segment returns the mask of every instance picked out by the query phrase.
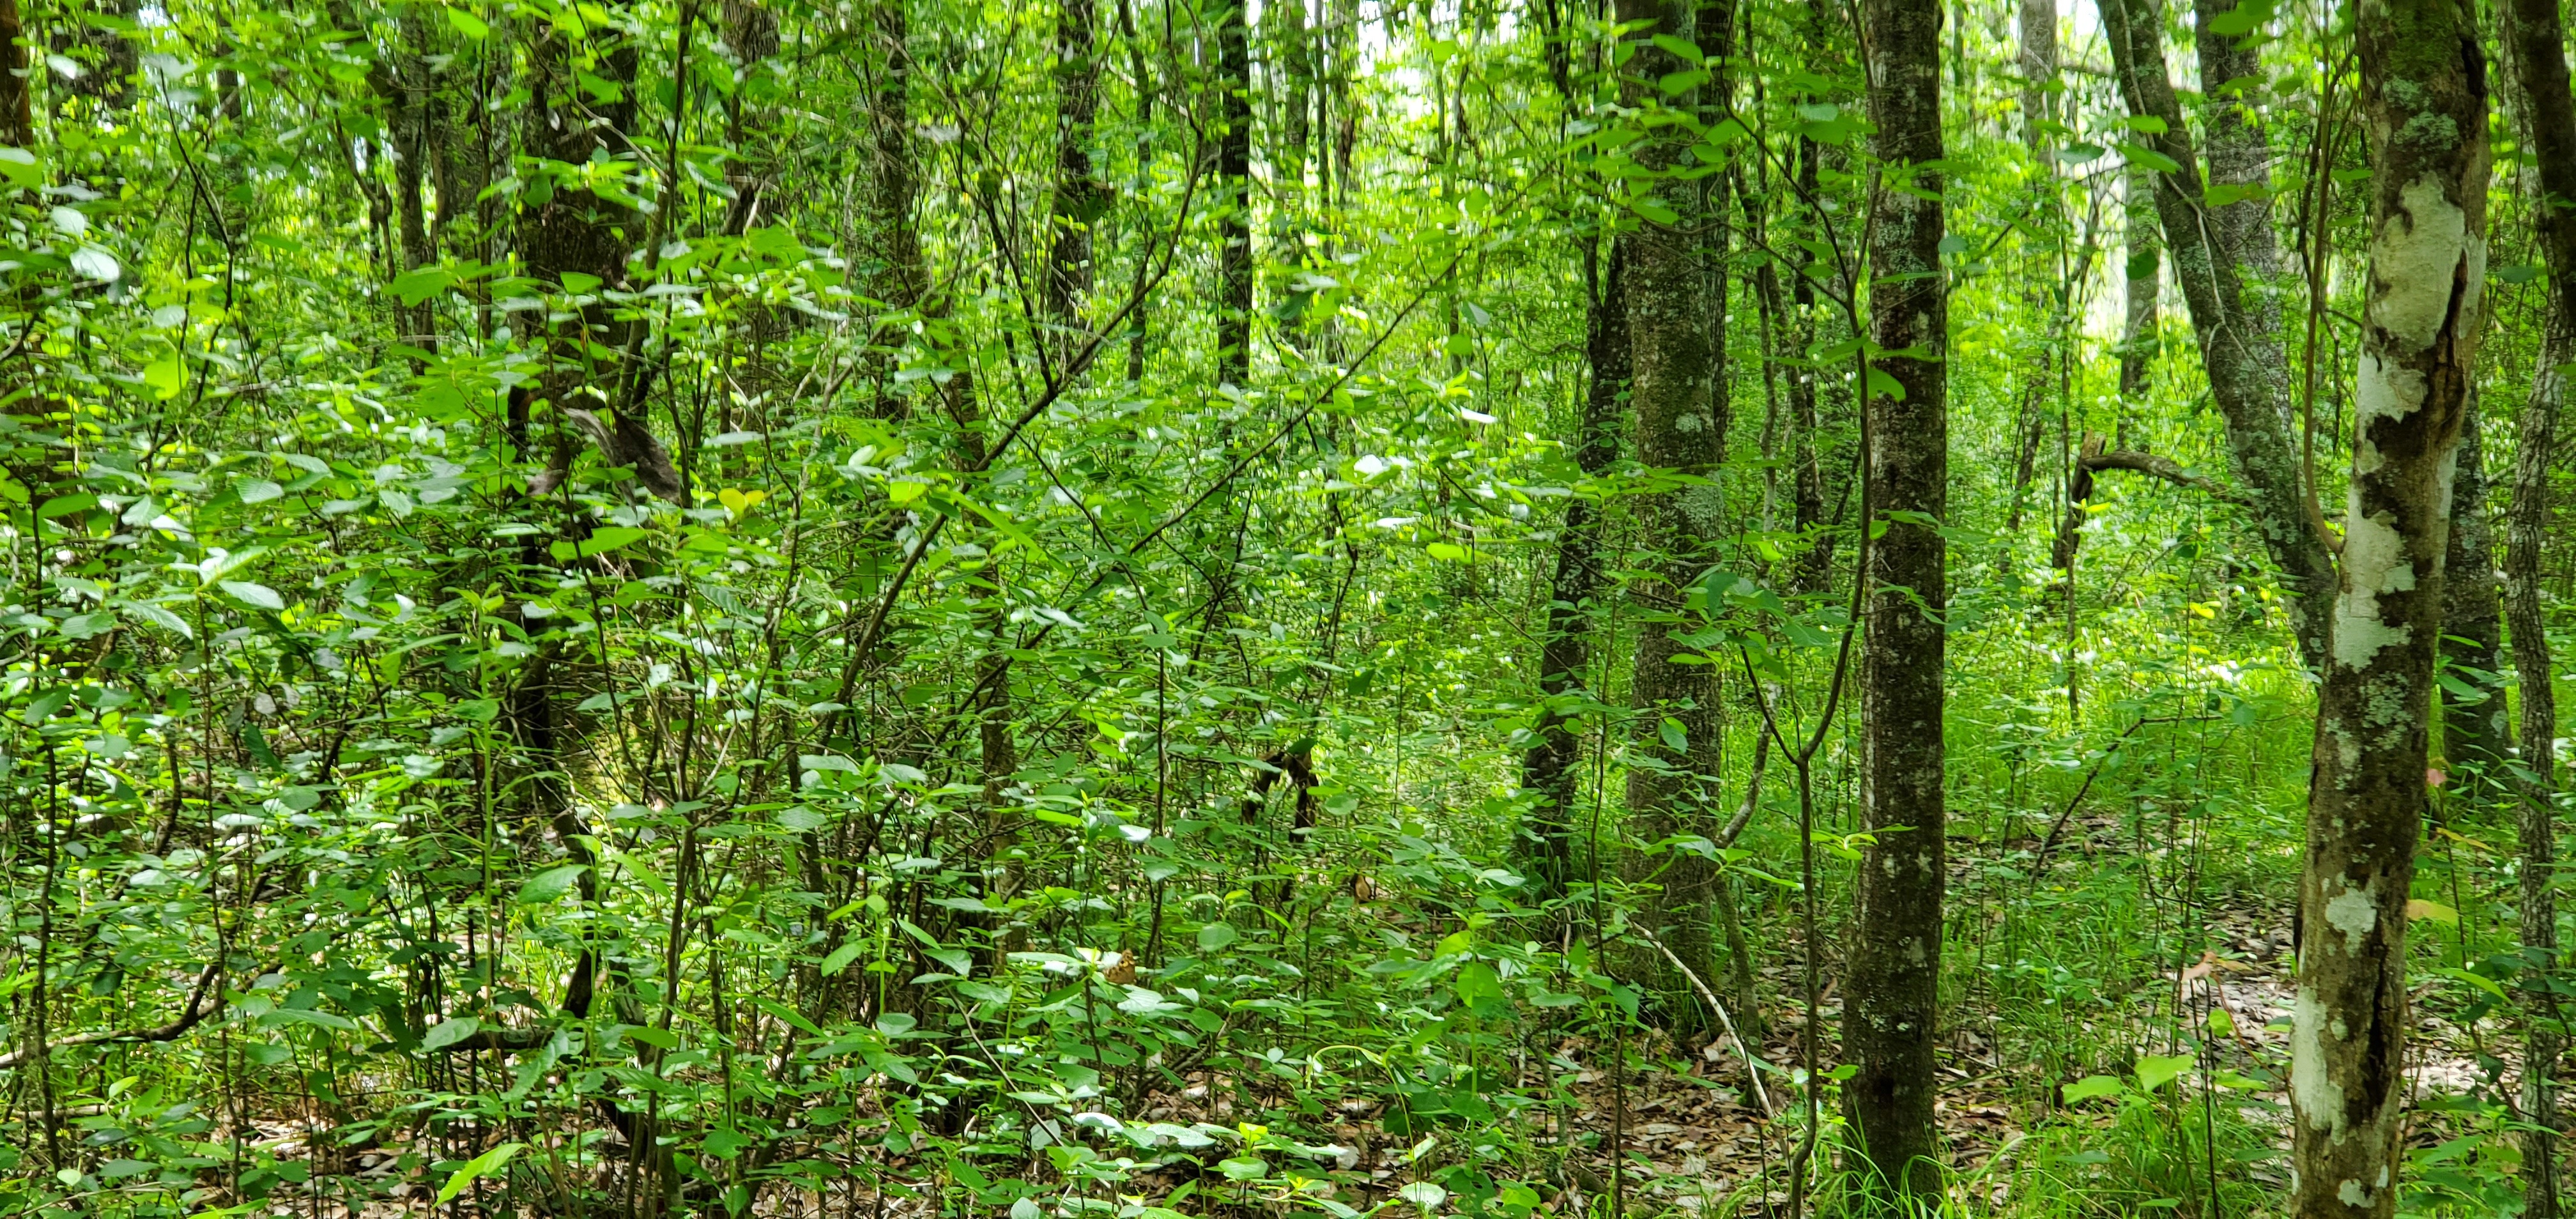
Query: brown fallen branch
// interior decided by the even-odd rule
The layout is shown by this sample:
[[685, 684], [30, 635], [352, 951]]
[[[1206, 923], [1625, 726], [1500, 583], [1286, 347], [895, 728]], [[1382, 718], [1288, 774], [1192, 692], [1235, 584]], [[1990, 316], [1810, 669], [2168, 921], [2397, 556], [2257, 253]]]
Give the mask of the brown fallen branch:
[[[45, 1052], [87, 1045], [118, 1043], [155, 1043], [172, 1041], [183, 1035], [220, 1007], [220, 995], [214, 1004], [206, 1004], [207, 992], [219, 974], [219, 963], [209, 963], [201, 973], [180, 1015], [168, 1023], [155, 1027], [105, 1031], [77, 1035], [51, 1042], [40, 1048]], [[35, 1057], [37, 1046], [0, 1054], [0, 1070], [15, 1068]]]

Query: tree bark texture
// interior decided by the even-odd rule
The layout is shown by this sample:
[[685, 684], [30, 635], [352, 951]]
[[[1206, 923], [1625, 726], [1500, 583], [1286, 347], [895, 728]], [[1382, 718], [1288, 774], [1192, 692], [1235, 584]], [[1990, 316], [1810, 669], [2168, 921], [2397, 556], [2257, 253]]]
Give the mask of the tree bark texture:
[[[2558, 962], [2554, 891], [2556, 871], [2554, 812], [2557, 711], [2553, 683], [2555, 668], [2541, 609], [2541, 559], [2549, 516], [2548, 475], [2566, 383], [2557, 370], [2576, 357], [2576, 97], [2571, 97], [2564, 24], [2558, 0], [2511, 0], [2497, 6], [2515, 77], [2517, 103], [2534, 163], [2540, 200], [2536, 225], [2551, 292], [2549, 327], [2529, 398], [2522, 411], [2507, 517], [2504, 569], [2507, 629], [2517, 678], [2519, 758], [2525, 783], [2518, 821], [2525, 976], [2540, 980], [2555, 972]], [[2524, 1193], [2526, 1219], [2556, 1219], [2560, 1213], [2558, 1158], [2563, 1150], [2554, 1074], [2565, 1041], [2548, 998], [2535, 987], [2528, 996], [2522, 1117], [2539, 1128], [2526, 1135]]]
[[2154, 175], [2144, 165], [2132, 164], [2123, 173], [2125, 215], [2124, 316], [2118, 386], [2123, 412], [2114, 436], [2115, 447], [2126, 448], [2130, 442], [2125, 430], [2130, 414], [2145, 404], [2155, 340], [2160, 292], [2161, 242], [2157, 229]]
[[[1675, 656], [1696, 651], [1675, 637], [1691, 630], [1684, 611], [1685, 587], [1706, 566], [1701, 556], [1718, 536], [1730, 530], [1714, 482], [1702, 482], [1642, 498], [1636, 511], [1655, 575], [1631, 588], [1640, 610], [1632, 692], [1637, 712], [1637, 760], [1629, 772], [1627, 800], [1635, 834], [1649, 843], [1689, 833], [1713, 838], [1716, 826], [1709, 817], [1722, 759], [1716, 666], [1675, 664]], [[1724, 309], [1707, 301], [1700, 246], [1723, 228], [1700, 223], [1726, 211], [1724, 176], [1710, 175], [1716, 205], [1702, 217], [1697, 185], [1676, 176], [1652, 179], [1663, 205], [1682, 220], [1668, 225], [1644, 219], [1626, 236], [1626, 307], [1635, 444], [1640, 463], [1700, 479], [1713, 479], [1725, 457], [1724, 410], [1714, 408], [1723, 325], [1712, 342], [1711, 314]], [[1660, 874], [1661, 894], [1650, 914], [1664, 947], [1704, 978], [1715, 976], [1714, 904], [1720, 875], [1714, 861], [1686, 850], [1633, 861], [1636, 870]], [[1653, 82], [1687, 67], [1679, 57], [1647, 40], [1655, 35], [1691, 39], [1693, 8], [1680, 0], [1619, 0], [1619, 21], [1643, 24], [1627, 72], [1629, 105], [1647, 105]], [[1689, 138], [1671, 125], [1640, 148], [1640, 162], [1655, 172], [1678, 169]], [[1698, 9], [1722, 45], [1731, 26], [1729, 4]], [[1688, 995], [1687, 981], [1673, 977], [1668, 988]], [[1704, 87], [1724, 97], [1723, 77]], [[1696, 1018], [1696, 1004], [1675, 1008]], [[1653, 969], [1661, 953], [1640, 963]]]
[[1238, 2], [1224, 9], [1217, 29], [1221, 130], [1218, 143], [1219, 206], [1219, 316], [1217, 320], [1217, 368], [1219, 383], [1243, 386], [1249, 382], [1251, 319], [1254, 291], [1254, 271], [1250, 229], [1252, 200], [1250, 175], [1252, 127], [1248, 5]]
[[2473, 13], [2457, 0], [2362, 0], [2357, 20], [2364, 127], [2371, 144], [2370, 263], [2354, 409], [2355, 429], [2339, 592], [2319, 701], [2312, 771], [2290, 1079], [2294, 1115], [2293, 1212], [2308, 1219], [2388, 1219], [2397, 1201], [2408, 1001], [2405, 972], [2406, 913], [2418, 834], [2427, 806], [2428, 713], [2441, 625], [2456, 449], [2468, 401], [2483, 304], [2488, 154], [2486, 76]]
[[1053, 190], [1053, 229], [1044, 302], [1048, 320], [1059, 327], [1077, 327], [1082, 298], [1092, 286], [1094, 250], [1093, 227], [1108, 207], [1109, 191], [1095, 173], [1089, 147], [1095, 133], [1099, 91], [1096, 42], [1097, 15], [1094, 0], [1060, 0], [1055, 41], [1058, 91], [1056, 179]]
[[2323, 663], [2336, 589], [2333, 557], [2308, 520], [2299, 450], [2292, 427], [2287, 367], [2276, 323], [2265, 324], [2258, 297], [2245, 288], [2247, 268], [2205, 220], [2210, 200], [2200, 177], [2199, 160], [2166, 69], [2162, 40], [2163, 18], [2160, 0], [2106, 0], [2101, 12], [2116, 76], [2133, 115], [2160, 120], [2164, 130], [2139, 140], [2179, 169], [2156, 174], [2155, 202], [2176, 280], [2183, 290], [2214, 399], [2226, 421], [2234, 472], [2250, 503], [2249, 517], [2279, 573], [2303, 658], [2312, 669]]
[[1892, 354], [1875, 360], [1874, 386], [1863, 386], [1867, 464], [1864, 527], [1881, 535], [1866, 544], [1865, 650], [1861, 670], [1863, 829], [1872, 835], [1858, 868], [1843, 1040], [1857, 1071], [1844, 1088], [1853, 1128], [1875, 1184], [1897, 1195], [1937, 1199], [1941, 1177], [1940, 1142], [1933, 1118], [1945, 865], [1944, 745], [1945, 541], [1933, 524], [1947, 519], [1946, 288], [1938, 253], [1945, 226], [1941, 174], [1917, 167], [1942, 159], [1938, 0], [1866, 0], [1860, 10], [1872, 84], [1867, 105], [1883, 180], [1872, 201], [1869, 299], [1873, 343]]

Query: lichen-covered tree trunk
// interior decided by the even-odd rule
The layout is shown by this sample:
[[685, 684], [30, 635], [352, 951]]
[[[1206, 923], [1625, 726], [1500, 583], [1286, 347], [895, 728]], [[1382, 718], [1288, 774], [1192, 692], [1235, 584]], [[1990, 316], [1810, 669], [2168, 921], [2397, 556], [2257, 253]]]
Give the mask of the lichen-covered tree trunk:
[[2441, 653], [2451, 679], [2438, 686], [2443, 728], [2443, 756], [2450, 765], [2449, 780], [2458, 798], [2484, 801], [2503, 788], [2510, 730], [2507, 701], [2495, 680], [2501, 644], [2501, 612], [2492, 534], [2486, 506], [2489, 485], [2484, 466], [2477, 395], [2472, 391], [2463, 418], [2452, 491], [2452, 517], [2445, 563], [2445, 612]]
[[2116, 76], [2131, 113], [2162, 125], [2139, 140], [2175, 168], [2156, 173], [2155, 204], [2178, 285], [2182, 288], [2214, 399], [2227, 423], [2231, 462], [2253, 525], [2278, 570], [2303, 658], [2312, 669], [2322, 665], [2335, 593], [2334, 559], [2308, 518], [2303, 470], [2292, 427], [2286, 365], [2276, 323], [2265, 324], [2261, 299], [2246, 289], [2247, 269], [2214, 230], [2196, 151], [2165, 66], [2161, 0], [2107, 0], [2100, 10]]
[[[1707, 547], [1728, 529], [1713, 482], [1644, 496], [1636, 510], [1654, 576], [1631, 586], [1640, 625], [1634, 657], [1633, 700], [1639, 714], [1627, 794], [1633, 834], [1650, 844], [1680, 835], [1714, 836], [1712, 791], [1722, 760], [1717, 668], [1674, 661], [1693, 650], [1674, 637], [1689, 631], [1683, 607], [1685, 585], [1705, 567]], [[1624, 239], [1632, 407], [1637, 458], [1645, 465], [1707, 480], [1716, 477], [1725, 455], [1724, 412], [1713, 408], [1722, 338], [1712, 343], [1711, 314], [1700, 258], [1699, 190], [1678, 176], [1656, 179], [1655, 192], [1679, 223], [1644, 222]], [[1637, 870], [1658, 873], [1662, 892], [1648, 915], [1665, 947], [1704, 979], [1714, 975], [1717, 868], [1705, 855], [1685, 850], [1635, 860]], [[1650, 37], [1691, 38], [1693, 9], [1681, 0], [1620, 0], [1619, 21], [1638, 24], [1628, 103], [1644, 104], [1655, 81], [1688, 66]], [[1689, 142], [1681, 126], [1668, 126], [1639, 149], [1640, 162], [1655, 170], [1676, 169]], [[1698, 8], [1699, 22], [1714, 22], [1721, 45], [1730, 23], [1729, 5]], [[1708, 215], [1724, 215], [1723, 176], [1712, 176], [1717, 205]], [[1703, 87], [1722, 98], [1727, 86], [1722, 78]], [[1688, 983], [1676, 977], [1667, 989], [1688, 996]]]
[[2407, 1022], [2406, 913], [2418, 835], [2427, 805], [2428, 718], [2444, 595], [2454, 465], [2483, 310], [2488, 153], [2487, 97], [2474, 13], [2460, 0], [2362, 0], [2358, 20], [2363, 119], [2371, 146], [2370, 253], [2340, 585], [2316, 721], [2290, 1079], [2294, 1115], [2292, 1212], [2301, 1216], [2388, 1219], [2397, 1201]]
[[[914, 207], [918, 187], [913, 155], [910, 86], [913, 64], [909, 46], [908, 0], [876, 0], [871, 6], [872, 34], [880, 55], [868, 94], [868, 121], [872, 151], [864, 212], [869, 229], [859, 245], [876, 268], [868, 294], [895, 311], [919, 306], [927, 287]], [[877, 415], [890, 419], [906, 411], [905, 399], [891, 387], [892, 359], [884, 349], [895, 341], [887, 337], [869, 357], [869, 379], [874, 383]]]
[[[1560, 528], [1540, 656], [1539, 693], [1544, 702], [1523, 759], [1523, 788], [1539, 797], [1525, 826], [1523, 848], [1539, 900], [1563, 895], [1574, 876], [1577, 768], [1582, 748], [1573, 728], [1579, 712], [1570, 703], [1585, 698], [1585, 677], [1592, 658], [1590, 602], [1602, 588], [1602, 506], [1592, 498], [1572, 497]], [[1629, 360], [1624, 261], [1619, 243], [1612, 242], [1606, 261], [1595, 251], [1586, 251], [1587, 267], [1598, 269], [1586, 315], [1588, 377], [1574, 451], [1577, 466], [1586, 476], [1599, 477], [1616, 458], [1621, 401], [1628, 381]]]
[[[2538, 181], [2537, 229], [2551, 294], [2547, 335], [2519, 425], [2506, 525], [2504, 612], [2520, 698], [2517, 756], [2526, 777], [2518, 821], [2525, 978], [2546, 979], [2559, 963], [2553, 885], [2558, 876], [2554, 827], [2556, 708], [2553, 684], [2555, 668], [2541, 609], [2541, 559], [2549, 513], [2548, 474], [2566, 382], [2558, 370], [2576, 356], [2576, 97], [2571, 97], [2564, 25], [2558, 0], [2512, 0], [2498, 6], [2513, 69], [2516, 101]], [[2526, 1137], [2524, 1195], [2526, 1219], [2555, 1219], [2561, 1213], [2558, 1166], [2562, 1125], [2553, 1081], [2564, 1040], [2553, 1018], [2554, 999], [2535, 987], [2526, 992], [2526, 1049], [2520, 1115], [2535, 1127]]]
[[2249, 306], [2243, 324], [2269, 335], [2277, 347], [2280, 316], [2276, 281], [2281, 273], [2278, 240], [2271, 223], [2270, 186], [2272, 150], [2256, 106], [2265, 87], [2259, 41], [2217, 31], [2215, 20], [2236, 10], [2235, 0], [2195, 0], [2195, 44], [2207, 109], [2208, 174], [2212, 190], [2208, 224], [2223, 249], [2234, 258]]
[[1864, 528], [1879, 535], [1866, 545], [1865, 649], [1861, 671], [1863, 828], [1874, 837], [1859, 862], [1843, 1036], [1847, 1055], [1858, 1067], [1844, 1092], [1858, 1146], [1874, 1179], [1895, 1195], [1937, 1198], [1942, 1169], [1933, 1112], [1945, 869], [1944, 741], [1945, 541], [1934, 524], [1947, 519], [1947, 290], [1938, 254], [1945, 227], [1942, 174], [1925, 166], [1943, 158], [1939, 54], [1940, 0], [1865, 0], [1860, 12], [1870, 61], [1868, 109], [1883, 180], [1871, 203], [1870, 338], [1881, 351], [1922, 353], [1880, 357], [1863, 392], [1867, 463]]

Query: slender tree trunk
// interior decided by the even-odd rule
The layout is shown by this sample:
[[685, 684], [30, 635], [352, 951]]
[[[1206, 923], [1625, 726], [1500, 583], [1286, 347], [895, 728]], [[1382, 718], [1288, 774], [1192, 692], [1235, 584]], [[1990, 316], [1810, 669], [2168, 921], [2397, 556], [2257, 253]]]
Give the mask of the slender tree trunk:
[[2286, 365], [2276, 323], [2266, 324], [2257, 298], [2245, 289], [2246, 267], [2206, 221], [2209, 200], [2186, 122], [2168, 76], [2163, 48], [2161, 0], [2106, 0], [2100, 11], [2115, 70], [2132, 114], [2161, 123], [2161, 130], [2139, 137], [2150, 149], [2179, 168], [2156, 174], [2156, 205], [2177, 282], [2182, 286], [2215, 400], [2227, 424], [2232, 463], [2256, 530], [2278, 570], [2303, 658], [2312, 669], [2323, 665], [2335, 591], [2334, 558], [2308, 518], [2302, 466], [2292, 427]]
[[[1575, 822], [1581, 744], [1573, 727], [1582, 712], [1574, 703], [1594, 701], [1582, 682], [1591, 662], [1591, 600], [1602, 590], [1602, 505], [1579, 495], [1570, 501], [1559, 535], [1540, 657], [1539, 692], [1545, 702], [1523, 760], [1523, 787], [1540, 798], [1523, 837], [1539, 899], [1562, 896], [1575, 875]], [[1613, 241], [1605, 269], [1596, 248], [1586, 251], [1587, 268], [1596, 272], [1586, 319], [1589, 373], [1574, 454], [1578, 468], [1592, 478], [1606, 472], [1616, 457], [1621, 404], [1628, 382], [1629, 356], [1624, 263], [1620, 244]]]
[[[1058, 98], [1056, 179], [1054, 184], [1052, 241], [1044, 302], [1047, 319], [1053, 326], [1079, 327], [1079, 308], [1093, 280], [1093, 229], [1109, 202], [1107, 188], [1095, 174], [1090, 152], [1098, 106], [1098, 74], [1095, 26], [1097, 22], [1095, 0], [1060, 0], [1056, 33]], [[1072, 350], [1070, 333], [1057, 336], [1058, 349]]]
[[2049, 125], [2054, 122], [2059, 59], [2056, 0], [2022, 0], [2018, 13], [2018, 72], [2021, 77], [2022, 139], [2030, 161], [2031, 212], [2024, 226], [2025, 271], [2021, 289], [2023, 319], [2042, 328], [2021, 360], [2014, 482], [2006, 522], [2006, 534], [2018, 534], [2031, 491], [2051, 397], [2057, 382], [2053, 347], [2061, 328], [2051, 306], [2049, 290], [2059, 275], [2050, 247], [2059, 232], [2052, 196], [2057, 186], [2049, 145]]
[[32, 86], [34, 77], [30, 67], [31, 55], [19, 0], [0, 0], [0, 144], [31, 149], [35, 141], [32, 117]]
[[2511, 736], [2507, 701], [2495, 675], [2500, 666], [2501, 614], [2492, 532], [2486, 506], [2488, 491], [2479, 426], [2478, 394], [2472, 391], [2465, 409], [2452, 484], [2451, 524], [2445, 562], [2445, 611], [2441, 651], [2452, 681], [2438, 685], [2443, 727], [2443, 756], [2450, 765], [2447, 778], [2460, 798], [2483, 801], [2507, 787], [2506, 760]]
[[[1816, 254], [1809, 252], [1799, 273], [1791, 277], [1791, 303], [1787, 321], [1792, 345], [1803, 363], [1792, 370], [1788, 393], [1792, 446], [1792, 517], [1796, 530], [1809, 546], [1796, 570], [1791, 586], [1800, 592], [1812, 592], [1826, 588], [1836, 552], [1832, 534], [1825, 530], [1825, 495], [1819, 443], [1821, 428], [1818, 400], [1820, 368], [1803, 362], [1814, 360], [1817, 344], [1817, 300], [1814, 277]], [[1805, 200], [1820, 199], [1819, 146], [1802, 136], [1798, 141], [1798, 187], [1793, 197]], [[1814, 216], [1800, 217], [1812, 231]]]
[[2125, 303], [2118, 386], [2121, 406], [2112, 448], [2131, 448], [2128, 426], [2132, 416], [2146, 405], [2156, 332], [2160, 291], [2161, 240], [2156, 227], [2154, 174], [2140, 163], [2127, 167], [2123, 177], [2127, 253], [2124, 267]]
[[2489, 113], [2475, 16], [2458, 0], [2362, 0], [2357, 23], [2366, 129], [2371, 137], [2371, 266], [2363, 324], [2341, 584], [2316, 723], [2290, 1079], [2295, 1117], [2293, 1211], [2306, 1219], [2388, 1219], [2397, 1201], [2408, 1001], [2405, 975], [2406, 913], [2419, 828], [2426, 812], [2427, 721], [2443, 610], [2453, 469], [2483, 309]]
[[[2507, 522], [2505, 614], [2520, 701], [2517, 760], [2521, 769], [2517, 805], [2523, 977], [2543, 983], [2557, 974], [2555, 811], [2556, 672], [2541, 605], [2541, 559], [2549, 510], [2547, 476], [2566, 382], [2558, 369], [2576, 357], [2576, 342], [2562, 301], [2553, 303], [2550, 331], [2522, 418]], [[2562, 1122], [2554, 1077], [2565, 1043], [2557, 997], [2539, 984], [2524, 988], [2526, 1047], [2520, 1101], [2523, 1120], [2536, 1127], [2525, 1135], [2525, 1219], [2555, 1219], [2562, 1211], [2559, 1193]]]
[[[2537, 226], [2551, 294], [2548, 335], [2520, 425], [2506, 525], [2505, 611], [2520, 704], [2518, 753], [2524, 779], [2519, 820], [2523, 976], [2540, 982], [2555, 974], [2558, 962], [2554, 890], [2557, 867], [2554, 832], [2556, 707], [2554, 658], [2547, 638], [2541, 603], [2542, 555], [2550, 512], [2548, 475], [2566, 383], [2558, 370], [2576, 356], [2576, 97], [2571, 97], [2565, 33], [2558, 0], [2511, 0], [2498, 6], [2514, 74], [2515, 93], [2538, 179]], [[2537, 1127], [2526, 1136], [2524, 1194], [2526, 1219], [2556, 1219], [2562, 1211], [2559, 1195], [2560, 1115], [2553, 1078], [2565, 1042], [2554, 997], [2535, 985], [2525, 991], [2527, 1041], [2521, 1101], [2523, 1119]]]
[[1217, 29], [1221, 128], [1218, 147], [1219, 203], [1219, 293], [1217, 327], [1217, 369], [1219, 382], [1240, 387], [1249, 384], [1254, 272], [1250, 225], [1252, 201], [1250, 175], [1252, 126], [1248, 4], [1239, 0], [1223, 10]]
[[[880, 56], [878, 71], [868, 92], [872, 157], [865, 210], [869, 228], [863, 244], [876, 268], [868, 293], [896, 311], [920, 306], [927, 288], [914, 208], [918, 187], [912, 151], [909, 88], [913, 64], [909, 53], [908, 0], [874, 0], [872, 18]], [[905, 411], [904, 399], [891, 390], [891, 356], [881, 351], [870, 356], [870, 380], [875, 383], [878, 416], [892, 419]]]
[[[1655, 575], [1631, 588], [1641, 608], [1632, 693], [1638, 712], [1637, 755], [1629, 773], [1627, 801], [1636, 834], [1649, 843], [1688, 833], [1713, 838], [1717, 826], [1704, 823], [1722, 762], [1716, 666], [1674, 663], [1688, 648], [1674, 638], [1690, 629], [1682, 612], [1685, 588], [1706, 566], [1706, 547], [1729, 529], [1719, 488], [1711, 482], [1645, 497], [1637, 508]], [[1698, 237], [1699, 190], [1683, 180], [1661, 179], [1662, 204], [1683, 221], [1673, 224], [1644, 223], [1628, 236], [1626, 310], [1631, 355], [1630, 388], [1637, 456], [1644, 465], [1713, 481], [1725, 457], [1725, 411], [1710, 406], [1718, 392], [1718, 344], [1712, 344], [1711, 317], [1724, 309], [1708, 302]], [[1713, 860], [1686, 850], [1636, 859], [1635, 867], [1660, 873], [1661, 889], [1652, 917], [1664, 946], [1704, 979], [1715, 975], [1713, 908], [1719, 876]], [[1619, 0], [1621, 23], [1643, 22], [1630, 68], [1648, 82], [1685, 69], [1680, 57], [1648, 40], [1655, 35], [1689, 39], [1693, 12], [1683, 0]], [[1676, 167], [1688, 142], [1676, 125], [1640, 149], [1640, 159], [1655, 168]], [[1721, 3], [1698, 9], [1722, 47], [1731, 28], [1731, 6]], [[1724, 176], [1709, 176], [1720, 196], [1710, 216], [1725, 215]], [[1648, 88], [1631, 83], [1629, 104], [1645, 104]], [[1672, 989], [1688, 995], [1688, 982], [1674, 977]], [[1723, 78], [1705, 87], [1725, 97]]]
[[1939, 0], [1864, 0], [1860, 13], [1870, 61], [1869, 115], [1884, 179], [1871, 202], [1870, 338], [1880, 350], [1922, 352], [1874, 361], [1893, 391], [1863, 387], [1866, 458], [1863, 528], [1880, 536], [1866, 544], [1866, 644], [1860, 673], [1863, 829], [1874, 837], [1859, 862], [1843, 1038], [1857, 1072], [1844, 1087], [1853, 1127], [1874, 1183], [1899, 1196], [1938, 1200], [1942, 1165], [1933, 1112], [1945, 877], [1944, 694], [1946, 543], [1935, 525], [1946, 520], [1947, 447], [1946, 380], [1947, 296], [1939, 249], [1945, 230], [1942, 175], [1925, 165], [1942, 160]]
[[2249, 306], [2243, 324], [2279, 345], [2280, 316], [2277, 281], [2280, 275], [2279, 245], [2271, 223], [2270, 184], [2272, 149], [2253, 102], [2264, 86], [2259, 43], [2214, 31], [2212, 22], [2236, 9], [2235, 0], [2195, 0], [2195, 45], [2207, 107], [2209, 225], [2223, 250], [2234, 258]]

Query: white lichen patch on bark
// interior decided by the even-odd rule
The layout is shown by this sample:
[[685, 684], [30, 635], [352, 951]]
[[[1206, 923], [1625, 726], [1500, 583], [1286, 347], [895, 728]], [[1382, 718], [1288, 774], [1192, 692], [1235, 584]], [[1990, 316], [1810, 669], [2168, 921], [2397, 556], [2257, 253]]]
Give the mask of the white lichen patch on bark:
[[2385, 623], [2379, 599], [2382, 594], [2412, 590], [2418, 585], [2414, 564], [2405, 557], [2406, 541], [2387, 513], [2363, 516], [2356, 491], [2347, 512], [2347, 529], [2343, 553], [2344, 582], [2337, 600], [2333, 647], [2335, 662], [2356, 670], [2367, 667], [2382, 648], [2403, 643], [2409, 638], [2409, 627]]
[[2361, 952], [2366, 938], [2375, 926], [2378, 913], [2375, 902], [2367, 889], [2345, 888], [2326, 903], [2325, 914], [2329, 925], [2344, 933], [2346, 954], [2358, 956]]
[[2328, 1018], [2324, 1006], [2313, 987], [2300, 987], [2294, 1001], [2290, 1081], [2295, 1110], [2301, 1121], [2339, 1141], [2345, 1133], [2345, 1091], [2332, 1078], [2328, 1067], [2326, 1039]]
[[[2464, 312], [2473, 317], [2483, 269], [2483, 240], [2471, 232], [2465, 211], [2447, 198], [2443, 181], [2428, 173], [2400, 189], [2400, 208], [2383, 218], [2370, 249], [2372, 293], [2368, 308], [2369, 323], [2385, 332], [2403, 353], [2421, 352], [2439, 338], [2450, 313], [2451, 294], [2463, 260], [2472, 263]], [[2361, 432], [2366, 435], [2372, 422], [2366, 405], [2357, 415]], [[2420, 391], [2407, 410], [2421, 403]]]

